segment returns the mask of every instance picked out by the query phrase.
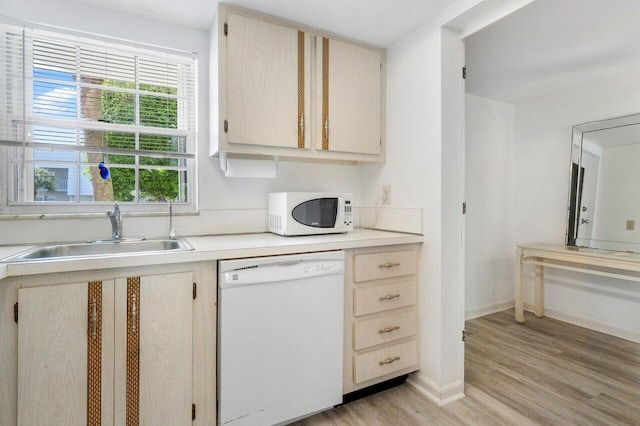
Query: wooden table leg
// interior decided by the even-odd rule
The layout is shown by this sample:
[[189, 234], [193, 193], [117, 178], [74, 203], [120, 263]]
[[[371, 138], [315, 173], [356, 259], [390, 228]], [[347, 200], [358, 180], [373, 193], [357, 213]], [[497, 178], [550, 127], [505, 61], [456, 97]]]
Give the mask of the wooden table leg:
[[536, 273], [535, 296], [535, 307], [534, 312], [537, 317], [545, 317], [544, 310], [544, 273], [542, 265], [536, 265]]
[[516, 276], [514, 293], [515, 305], [515, 320], [520, 323], [524, 323], [523, 291], [523, 266], [521, 261], [522, 255], [522, 249], [518, 248], [516, 251], [515, 268]]

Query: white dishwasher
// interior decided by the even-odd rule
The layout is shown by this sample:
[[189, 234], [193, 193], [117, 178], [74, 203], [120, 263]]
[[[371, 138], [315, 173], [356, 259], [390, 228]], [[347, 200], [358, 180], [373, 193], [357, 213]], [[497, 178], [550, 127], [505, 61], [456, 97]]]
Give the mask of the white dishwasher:
[[344, 251], [219, 261], [218, 292], [218, 425], [266, 425], [283, 424], [342, 403], [343, 351]]

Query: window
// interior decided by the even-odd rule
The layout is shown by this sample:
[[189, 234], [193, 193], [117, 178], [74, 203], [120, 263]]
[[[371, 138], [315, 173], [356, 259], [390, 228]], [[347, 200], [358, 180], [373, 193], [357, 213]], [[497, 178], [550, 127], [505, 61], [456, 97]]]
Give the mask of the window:
[[119, 43], [108, 40], [0, 24], [0, 144], [2, 148], [2, 201], [0, 208], [9, 212], [80, 212], [103, 211], [105, 203], [130, 203], [129, 209], [144, 211], [165, 210], [157, 204], [174, 201], [185, 210], [196, 210], [196, 78], [197, 60], [194, 55]]

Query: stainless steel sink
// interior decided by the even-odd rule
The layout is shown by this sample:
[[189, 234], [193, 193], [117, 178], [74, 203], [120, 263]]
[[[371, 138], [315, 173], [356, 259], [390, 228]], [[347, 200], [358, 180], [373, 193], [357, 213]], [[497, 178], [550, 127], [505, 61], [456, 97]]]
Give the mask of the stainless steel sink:
[[111, 240], [95, 242], [74, 243], [38, 246], [28, 250], [6, 258], [1, 260], [3, 262], [11, 262], [45, 260], [50, 260], [66, 258], [99, 257], [107, 257], [113, 255], [140, 254], [158, 253], [193, 250], [193, 248], [183, 237], [178, 239], [138, 240], [129, 241], [125, 240]]

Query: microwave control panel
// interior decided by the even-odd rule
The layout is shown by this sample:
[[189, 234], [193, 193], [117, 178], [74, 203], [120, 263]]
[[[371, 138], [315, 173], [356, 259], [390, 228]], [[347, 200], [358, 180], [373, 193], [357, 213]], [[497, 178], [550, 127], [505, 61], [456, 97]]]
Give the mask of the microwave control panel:
[[345, 200], [344, 217], [344, 224], [347, 225], [351, 225], [352, 223], [352, 210], [351, 201]]

